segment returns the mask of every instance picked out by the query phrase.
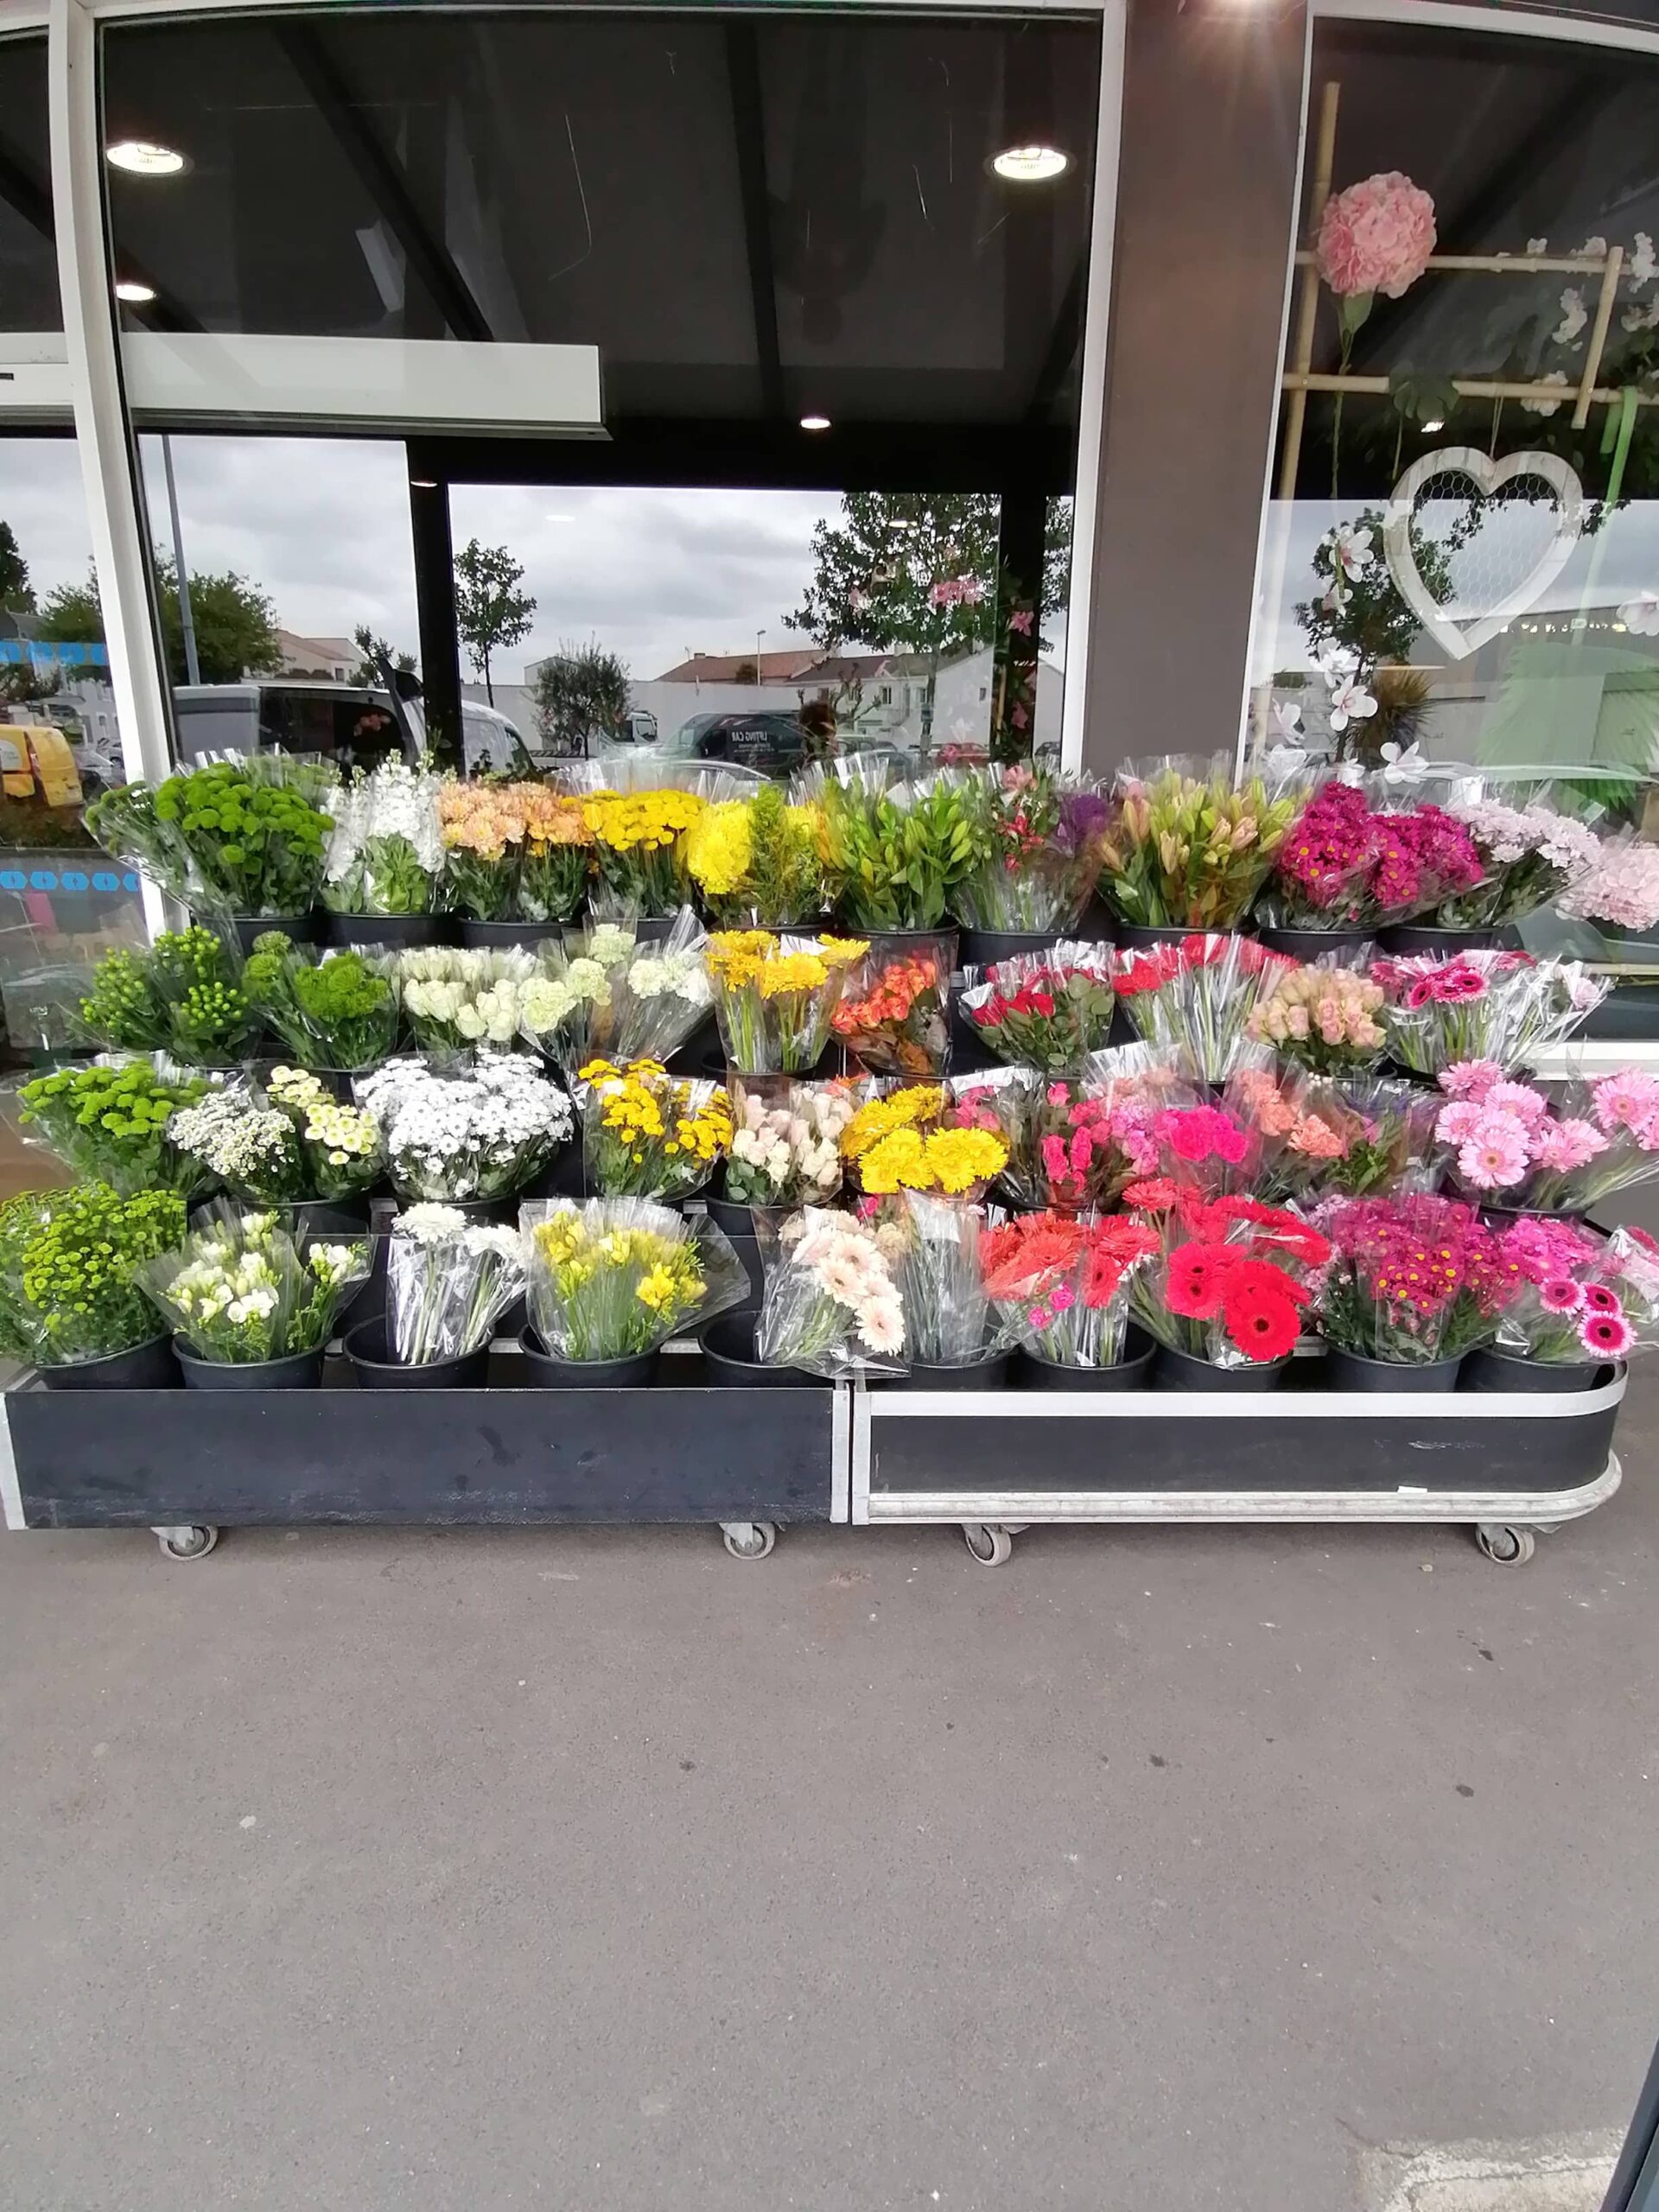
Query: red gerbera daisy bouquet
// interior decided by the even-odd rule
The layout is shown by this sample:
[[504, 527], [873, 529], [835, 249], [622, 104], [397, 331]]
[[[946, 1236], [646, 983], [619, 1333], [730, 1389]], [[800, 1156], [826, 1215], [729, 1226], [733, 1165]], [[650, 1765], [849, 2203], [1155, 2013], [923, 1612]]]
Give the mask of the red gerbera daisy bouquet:
[[873, 947], [849, 978], [847, 989], [830, 1018], [833, 1035], [868, 1071], [878, 1074], [937, 1077], [944, 1072], [950, 1057], [949, 987], [954, 957], [954, 938], [939, 937], [900, 952]]
[[1159, 1231], [1147, 1222], [1123, 1215], [1088, 1221], [1052, 1213], [1021, 1216], [986, 1233], [982, 1242], [985, 1289], [1009, 1338], [1043, 1360], [1070, 1366], [1098, 1367], [1118, 1364], [1123, 1357], [1130, 1294], [1135, 1275], [1151, 1264], [1161, 1250]]
[[1623, 1227], [1605, 1238], [1580, 1224], [1556, 1218], [1522, 1217], [1502, 1236], [1505, 1257], [1519, 1265], [1522, 1280], [1516, 1295], [1498, 1319], [1497, 1346], [1545, 1364], [1572, 1365], [1599, 1359], [1620, 1359], [1659, 1344], [1659, 1245], [1643, 1231]]
[[1297, 964], [1249, 938], [1210, 932], [1141, 950], [1120, 950], [1116, 955], [1116, 988], [1140, 1037], [1160, 1049], [1184, 1051], [1196, 1076], [1208, 1082], [1224, 1082], [1246, 1039], [1250, 1017], [1260, 996]]
[[1087, 1054], [1107, 1045], [1115, 1009], [1113, 947], [1067, 941], [1044, 953], [1015, 956], [988, 968], [982, 981], [973, 969], [961, 1002], [977, 1034], [1000, 1058], [1009, 1063], [1030, 1065], [1050, 1075], [1077, 1071]]
[[1339, 1350], [1373, 1360], [1419, 1365], [1455, 1358], [1491, 1340], [1525, 1280], [1520, 1261], [1507, 1252], [1503, 1236], [1481, 1222], [1473, 1206], [1443, 1196], [1421, 1193], [1332, 1201], [1319, 1212], [1319, 1224], [1331, 1239], [1333, 1255], [1320, 1287], [1317, 1325], [1327, 1342]]
[[1416, 1072], [1433, 1076], [1462, 1061], [1491, 1061], [1508, 1073], [1529, 1067], [1572, 1034], [1606, 995], [1611, 982], [1588, 975], [1579, 962], [1537, 961], [1522, 951], [1475, 950], [1445, 958], [1425, 956], [1377, 960], [1370, 969], [1371, 979], [1382, 987], [1386, 1000], [1380, 1014], [1394, 1058]]
[[1211, 1199], [1165, 1179], [1132, 1186], [1124, 1195], [1127, 1205], [1161, 1214], [1160, 1258], [1135, 1280], [1133, 1316], [1160, 1344], [1224, 1368], [1288, 1357], [1300, 1335], [1302, 1310], [1313, 1296], [1307, 1276], [1328, 1260], [1331, 1247], [1324, 1236], [1294, 1211], [1237, 1194]]

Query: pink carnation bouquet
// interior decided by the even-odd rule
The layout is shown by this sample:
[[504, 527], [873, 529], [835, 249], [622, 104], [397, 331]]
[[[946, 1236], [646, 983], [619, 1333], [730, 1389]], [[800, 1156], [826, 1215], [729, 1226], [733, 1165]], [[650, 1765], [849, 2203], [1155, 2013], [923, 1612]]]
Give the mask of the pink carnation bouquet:
[[1525, 953], [1481, 950], [1446, 958], [1425, 955], [1377, 960], [1370, 975], [1386, 994], [1381, 1017], [1394, 1058], [1419, 1074], [1432, 1075], [1462, 1061], [1494, 1061], [1506, 1070], [1527, 1067], [1569, 1037], [1607, 994], [1608, 981], [1590, 976], [1580, 962], [1536, 961]]
[[1592, 922], [1608, 931], [1643, 934], [1659, 924], [1659, 847], [1634, 837], [1604, 841], [1593, 864], [1556, 901], [1557, 912], [1566, 918]]
[[1402, 1190], [1432, 1190], [1440, 1176], [1431, 1159], [1436, 1101], [1411, 1083], [1360, 1076], [1344, 1079], [1310, 1077], [1282, 1062], [1236, 1070], [1224, 1094], [1229, 1110], [1260, 1136], [1263, 1161], [1259, 1185], [1264, 1196], [1313, 1205], [1333, 1196], [1374, 1196]]
[[1196, 934], [1143, 950], [1119, 950], [1116, 955], [1116, 991], [1141, 1038], [1162, 1050], [1184, 1052], [1196, 1077], [1209, 1082], [1224, 1081], [1246, 1038], [1250, 1016], [1257, 1002], [1295, 963], [1247, 938], [1219, 933]]
[[1555, 1213], [1583, 1213], [1607, 1197], [1659, 1174], [1659, 1080], [1633, 1068], [1560, 1086], [1554, 1100], [1538, 1087], [1506, 1078], [1502, 1068], [1490, 1060], [1454, 1065], [1442, 1072], [1440, 1084], [1450, 1101], [1438, 1111], [1434, 1135], [1451, 1156], [1451, 1173], [1466, 1192], [1497, 1194], [1503, 1204]]
[[1659, 1248], [1644, 1232], [1622, 1228], [1605, 1238], [1578, 1223], [1524, 1217], [1503, 1236], [1505, 1255], [1518, 1264], [1522, 1280], [1518, 1294], [1499, 1319], [1497, 1347], [1547, 1365], [1575, 1365], [1623, 1357], [1659, 1344]]

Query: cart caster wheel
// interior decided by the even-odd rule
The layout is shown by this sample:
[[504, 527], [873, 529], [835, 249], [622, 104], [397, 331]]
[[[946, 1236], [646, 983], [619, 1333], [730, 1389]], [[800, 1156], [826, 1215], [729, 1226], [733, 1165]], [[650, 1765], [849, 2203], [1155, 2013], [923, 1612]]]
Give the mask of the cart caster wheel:
[[1521, 1566], [1531, 1560], [1535, 1548], [1535, 1535], [1531, 1529], [1502, 1523], [1483, 1523], [1478, 1525], [1475, 1534], [1478, 1548], [1488, 1559], [1499, 1566]]
[[188, 1560], [204, 1557], [213, 1550], [219, 1540], [219, 1531], [216, 1526], [196, 1524], [156, 1529], [154, 1532], [164, 1557], [179, 1560]]
[[999, 1525], [969, 1523], [963, 1525], [963, 1537], [970, 1554], [977, 1562], [991, 1567], [1007, 1563], [1012, 1554], [1012, 1534], [1007, 1528]]
[[775, 1547], [777, 1530], [775, 1523], [761, 1522], [721, 1524], [722, 1539], [727, 1550], [734, 1559], [758, 1560], [768, 1557]]

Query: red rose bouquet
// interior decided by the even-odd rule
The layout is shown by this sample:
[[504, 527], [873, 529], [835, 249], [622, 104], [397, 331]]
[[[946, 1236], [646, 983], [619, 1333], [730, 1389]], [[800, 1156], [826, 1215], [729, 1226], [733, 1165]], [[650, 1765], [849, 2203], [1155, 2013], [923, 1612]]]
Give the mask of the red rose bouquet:
[[1246, 1038], [1250, 1016], [1260, 997], [1296, 963], [1245, 938], [1210, 933], [1156, 946], [1144, 951], [1119, 950], [1116, 955], [1116, 989], [1141, 1038], [1162, 1049], [1185, 1052], [1197, 1077], [1209, 1082], [1224, 1081]]
[[1122, 1216], [1086, 1222], [1052, 1213], [1021, 1216], [984, 1234], [981, 1247], [984, 1287], [1007, 1335], [1025, 1350], [1048, 1362], [1082, 1367], [1111, 1366], [1122, 1360], [1131, 1288], [1135, 1274], [1152, 1262], [1161, 1249], [1158, 1231], [1147, 1222]]
[[1005, 1061], [1032, 1065], [1055, 1076], [1078, 1069], [1087, 1054], [1107, 1045], [1115, 1008], [1112, 947], [1067, 942], [1046, 953], [1020, 955], [995, 964], [964, 991], [961, 1004], [978, 1034]]
[[1508, 1255], [1502, 1236], [1481, 1222], [1472, 1205], [1427, 1193], [1332, 1201], [1318, 1217], [1332, 1242], [1332, 1256], [1320, 1288], [1317, 1319], [1321, 1335], [1335, 1348], [1369, 1359], [1420, 1365], [1455, 1358], [1496, 1337], [1501, 1316], [1516, 1298], [1523, 1279], [1519, 1260]]

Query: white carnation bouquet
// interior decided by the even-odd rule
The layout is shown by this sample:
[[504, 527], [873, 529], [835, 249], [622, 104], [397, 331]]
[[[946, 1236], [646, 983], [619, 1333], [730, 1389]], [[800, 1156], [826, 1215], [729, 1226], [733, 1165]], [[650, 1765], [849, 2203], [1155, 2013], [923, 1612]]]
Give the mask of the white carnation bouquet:
[[393, 1221], [387, 1247], [386, 1339], [391, 1356], [397, 1363], [416, 1365], [457, 1358], [487, 1346], [499, 1317], [524, 1291], [526, 1280], [519, 1231], [513, 1227], [473, 1224], [454, 1207], [427, 1202], [406, 1207]]
[[317, 1349], [329, 1342], [339, 1314], [369, 1273], [366, 1242], [298, 1241], [288, 1232], [272, 1212], [243, 1212], [222, 1201], [200, 1213], [181, 1247], [144, 1263], [137, 1277], [149, 1300], [196, 1356], [209, 1362], [236, 1363], [274, 1361]]
[[417, 1045], [429, 1052], [462, 1052], [476, 1047], [506, 1051], [520, 1034], [525, 991], [538, 972], [534, 957], [521, 946], [496, 949], [420, 947], [406, 949], [397, 956], [397, 969], [404, 1014]]
[[395, 1059], [355, 1085], [357, 1101], [374, 1116], [385, 1145], [393, 1186], [405, 1198], [452, 1202], [510, 1195], [529, 1182], [572, 1132], [569, 1099], [527, 1055], [483, 1056], [469, 1071], [440, 1076], [418, 1059]]

